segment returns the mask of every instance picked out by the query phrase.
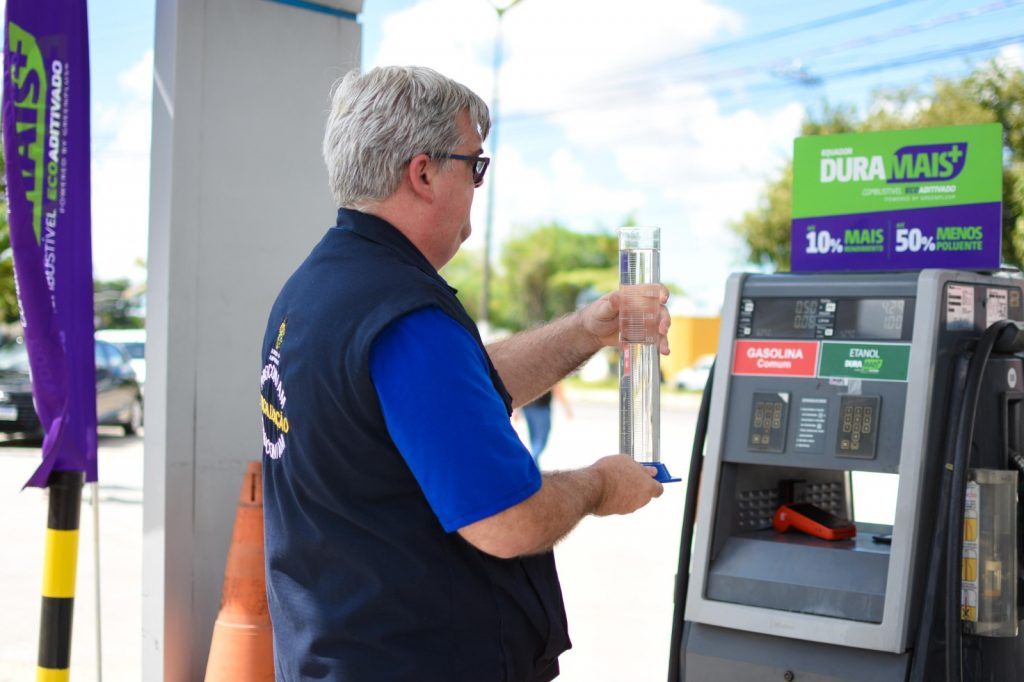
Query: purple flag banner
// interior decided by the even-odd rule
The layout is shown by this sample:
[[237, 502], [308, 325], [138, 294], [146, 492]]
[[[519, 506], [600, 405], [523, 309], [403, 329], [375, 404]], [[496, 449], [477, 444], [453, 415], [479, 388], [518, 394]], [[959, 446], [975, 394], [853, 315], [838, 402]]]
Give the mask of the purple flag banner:
[[41, 464], [26, 485], [45, 487], [52, 471], [85, 471], [87, 481], [97, 480], [96, 399], [93, 329], [93, 290], [91, 261], [89, 79], [86, 0], [7, 0], [4, 27], [4, 86], [2, 104], [3, 143], [5, 152], [10, 235], [25, 341], [29, 355], [35, 407], [45, 432]]

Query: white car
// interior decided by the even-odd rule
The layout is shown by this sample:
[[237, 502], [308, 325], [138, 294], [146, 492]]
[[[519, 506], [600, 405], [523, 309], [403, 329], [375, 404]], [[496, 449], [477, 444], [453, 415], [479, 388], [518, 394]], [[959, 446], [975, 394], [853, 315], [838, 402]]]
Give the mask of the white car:
[[145, 329], [106, 329], [96, 331], [94, 338], [121, 346], [129, 356], [129, 363], [134, 371], [138, 382], [140, 386], [144, 385], [146, 373], [145, 350], [146, 334]]
[[715, 360], [715, 354], [708, 354], [698, 357], [692, 366], [684, 369], [677, 373], [672, 382], [675, 387], [685, 390], [703, 390], [707, 383], [712, 366]]

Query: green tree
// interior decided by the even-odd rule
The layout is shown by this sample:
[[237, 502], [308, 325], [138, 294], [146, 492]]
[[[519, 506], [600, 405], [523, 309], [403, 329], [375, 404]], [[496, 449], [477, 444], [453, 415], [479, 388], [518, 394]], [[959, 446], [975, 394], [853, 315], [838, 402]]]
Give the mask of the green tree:
[[[994, 60], [981, 65], [963, 79], [937, 79], [929, 93], [914, 87], [874, 93], [868, 115], [860, 119], [853, 107], [824, 105], [823, 112], [802, 124], [801, 135], [819, 135], [996, 122], [1002, 124], [1004, 137], [1003, 200], [1003, 261], [1018, 267], [1024, 266], [1024, 70]], [[781, 271], [789, 270], [790, 263], [790, 235], [792, 184], [792, 163], [790, 162], [768, 181], [756, 207], [731, 226], [747, 243], [750, 262]]]
[[105, 281], [94, 281], [94, 312], [96, 329], [126, 329], [143, 328], [145, 324], [145, 319], [134, 314], [132, 300], [133, 288], [128, 278]]
[[618, 245], [616, 235], [604, 230], [594, 233], [577, 233], [556, 222], [550, 222], [520, 232], [503, 245], [500, 261], [502, 266], [498, 289], [504, 305], [492, 311], [494, 324], [516, 332], [575, 310], [581, 294], [593, 290], [607, 291], [617, 286], [617, 263]]
[[[503, 245], [499, 260], [502, 265], [500, 273], [492, 279], [489, 318], [496, 327], [517, 331], [575, 309], [576, 300], [580, 293], [591, 288], [607, 291], [617, 286], [617, 272], [614, 267], [616, 242], [607, 235], [581, 235], [570, 231], [556, 222], [522, 231]], [[482, 285], [481, 250], [462, 249], [441, 269], [441, 274], [457, 292], [458, 297], [472, 318], [479, 319], [480, 289]], [[594, 245], [599, 242], [598, 253], [595, 257]], [[614, 251], [608, 258], [609, 242]]]
[[[457, 290], [457, 296], [469, 314], [474, 320], [479, 319], [480, 295], [482, 284], [482, 250], [474, 249], [460, 249], [452, 259], [441, 269], [440, 273], [450, 285]], [[491, 308], [495, 307], [492, 294]]]
[[[501, 247], [499, 272], [492, 282], [489, 319], [496, 327], [516, 332], [568, 313], [618, 287], [618, 238], [613, 230], [601, 226], [594, 233], [576, 233], [555, 221], [520, 230]], [[480, 288], [482, 284], [481, 250], [462, 249], [441, 270], [442, 275], [457, 292], [458, 297], [472, 318], [479, 319]], [[683, 293], [679, 287], [667, 284], [674, 295]], [[629, 226], [637, 224], [633, 218], [627, 218], [621, 225]]]

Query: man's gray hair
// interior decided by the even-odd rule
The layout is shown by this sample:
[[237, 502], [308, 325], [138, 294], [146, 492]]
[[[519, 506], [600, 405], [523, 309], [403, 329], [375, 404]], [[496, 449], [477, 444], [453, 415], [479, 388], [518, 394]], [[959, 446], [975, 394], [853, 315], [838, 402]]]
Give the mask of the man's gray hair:
[[478, 128], [481, 138], [486, 138], [490, 128], [489, 110], [482, 99], [466, 87], [427, 67], [386, 66], [375, 68], [364, 74], [352, 70], [335, 86], [323, 143], [323, 154], [329, 175], [330, 188], [338, 207], [363, 209], [391, 196], [398, 187], [407, 164], [414, 156], [424, 153], [438, 155], [452, 152], [464, 142], [455, 119], [462, 110], [468, 110], [471, 123]]

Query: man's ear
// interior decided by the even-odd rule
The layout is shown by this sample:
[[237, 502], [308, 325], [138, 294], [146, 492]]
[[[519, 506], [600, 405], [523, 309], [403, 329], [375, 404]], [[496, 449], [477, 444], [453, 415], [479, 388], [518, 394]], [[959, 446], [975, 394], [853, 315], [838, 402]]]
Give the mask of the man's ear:
[[406, 168], [406, 178], [409, 182], [412, 190], [415, 194], [428, 201], [432, 201], [434, 197], [434, 181], [437, 168], [427, 154], [419, 154], [411, 159]]

